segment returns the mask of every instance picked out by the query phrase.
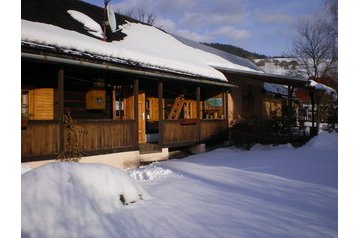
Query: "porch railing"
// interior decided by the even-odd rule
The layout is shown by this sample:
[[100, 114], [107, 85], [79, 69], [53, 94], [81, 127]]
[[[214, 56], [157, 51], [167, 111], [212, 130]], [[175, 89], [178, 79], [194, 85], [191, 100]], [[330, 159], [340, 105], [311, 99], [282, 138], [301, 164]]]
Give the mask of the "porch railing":
[[83, 128], [88, 132], [85, 134], [81, 134], [79, 138], [79, 145], [80, 151], [83, 151], [86, 155], [86, 152], [97, 152], [106, 151], [111, 152], [122, 151], [126, 149], [134, 148], [138, 146], [135, 128], [135, 120], [79, 120], [77, 125]]
[[29, 121], [25, 129], [21, 131], [21, 155], [24, 157], [39, 156], [54, 155], [58, 154], [59, 150], [59, 121]]
[[[85, 153], [85, 155], [98, 154], [105, 152], [107, 153], [125, 151], [138, 149], [138, 145], [135, 128], [135, 120], [78, 120], [77, 125], [87, 130], [87, 134], [79, 134], [79, 150]], [[21, 131], [21, 151], [22, 161], [48, 159], [54, 159], [59, 154], [60, 148], [60, 123], [57, 121], [29, 121], [26, 128]], [[64, 137], [64, 143], [66, 146], [66, 134]]]
[[162, 139], [163, 137], [163, 146], [176, 146], [187, 145], [202, 142], [211, 141], [217, 139], [221, 139], [225, 137], [226, 133], [227, 125], [227, 121], [224, 119], [218, 119], [214, 120], [192, 120], [196, 123], [188, 123], [187, 121], [179, 120], [168, 120], [164, 121], [162, 126], [163, 130]]

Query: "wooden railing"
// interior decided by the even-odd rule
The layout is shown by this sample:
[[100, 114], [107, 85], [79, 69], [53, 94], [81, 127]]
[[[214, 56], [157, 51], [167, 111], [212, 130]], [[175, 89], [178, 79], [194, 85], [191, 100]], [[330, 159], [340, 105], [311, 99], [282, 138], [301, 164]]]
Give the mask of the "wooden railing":
[[[134, 120], [77, 120], [77, 126], [84, 128], [87, 132], [86, 134], [79, 134], [79, 150], [88, 155], [105, 152], [109, 153], [130, 150], [138, 147], [137, 134]], [[59, 154], [60, 146], [60, 127], [58, 121], [29, 121], [26, 128], [21, 131], [21, 156], [23, 157], [23, 161], [27, 161], [29, 159], [35, 160], [55, 158]], [[66, 146], [66, 135], [65, 133], [64, 140]]]
[[163, 127], [162, 125], [163, 131], [162, 135], [163, 141], [163, 145], [167, 146], [172, 145], [177, 145], [181, 144], [184, 145], [190, 143], [196, 142], [200, 140], [200, 137], [198, 128], [199, 124], [197, 123], [184, 123], [183, 124], [181, 120], [165, 120], [167, 121], [163, 121]]
[[[85, 129], [88, 133], [79, 135], [79, 150], [83, 152], [87, 155], [99, 153], [107, 153], [138, 149], [138, 134], [135, 120], [78, 120], [77, 125]], [[163, 146], [175, 146], [188, 145], [212, 140], [216, 139], [226, 131], [226, 120], [220, 119], [215, 120], [167, 120], [162, 122], [162, 142]], [[22, 157], [50, 156], [55, 157], [59, 152], [60, 148], [60, 127], [58, 121], [30, 121], [26, 129], [21, 131], [21, 151]], [[66, 136], [64, 136], [64, 143], [66, 144]]]
[[59, 122], [55, 121], [29, 121], [27, 125], [26, 129], [21, 131], [21, 154], [23, 157], [30, 156], [35, 156], [54, 155], [58, 153], [59, 149]]
[[226, 120], [222, 119], [216, 119], [212, 120], [197, 120], [196, 123], [189, 123], [184, 120], [169, 120], [163, 121], [163, 146], [182, 145], [186, 145], [193, 144], [198, 142], [202, 142], [211, 141], [217, 139], [221, 139], [226, 132], [227, 126]]
[[106, 151], [119, 151], [138, 146], [135, 128], [135, 120], [82, 120], [78, 122], [78, 126], [83, 128], [88, 132], [85, 134], [81, 134], [79, 140], [79, 146], [81, 151], [85, 152]]
[[226, 131], [227, 127], [227, 121], [224, 119], [211, 119], [209, 120], [201, 120], [200, 123], [200, 140], [203, 141], [209, 141], [217, 139], [220, 139], [225, 136]]

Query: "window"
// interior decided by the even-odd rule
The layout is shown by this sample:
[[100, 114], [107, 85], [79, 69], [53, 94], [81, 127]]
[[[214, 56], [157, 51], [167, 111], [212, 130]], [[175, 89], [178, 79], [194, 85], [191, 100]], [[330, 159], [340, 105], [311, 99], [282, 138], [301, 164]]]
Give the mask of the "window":
[[55, 113], [53, 112], [55, 111], [54, 104], [55, 106], [54, 97], [55, 92], [53, 88], [35, 88], [37, 89], [26, 90], [22, 90], [21, 97], [21, 114], [22, 118], [33, 120], [54, 120]]
[[204, 118], [207, 119], [223, 119], [224, 117], [224, 94], [219, 94], [215, 96], [207, 99], [204, 102]]
[[21, 93], [21, 118], [26, 118], [26, 120], [29, 116], [29, 91], [27, 91], [23, 90]]

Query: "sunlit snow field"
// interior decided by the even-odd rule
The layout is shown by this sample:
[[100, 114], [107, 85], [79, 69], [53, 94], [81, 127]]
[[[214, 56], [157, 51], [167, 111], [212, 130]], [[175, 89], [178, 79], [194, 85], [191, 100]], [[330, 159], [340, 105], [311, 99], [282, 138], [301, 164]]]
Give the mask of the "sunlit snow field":
[[[256, 145], [248, 152], [233, 147], [220, 149], [182, 159], [154, 163], [134, 170], [121, 170], [105, 165], [96, 165], [65, 163], [46, 165], [37, 169], [22, 166], [22, 237], [196, 237], [337, 237], [338, 223], [338, 133], [322, 133], [303, 146], [296, 149], [289, 145], [273, 146]], [[125, 198], [125, 205], [120, 198]]]

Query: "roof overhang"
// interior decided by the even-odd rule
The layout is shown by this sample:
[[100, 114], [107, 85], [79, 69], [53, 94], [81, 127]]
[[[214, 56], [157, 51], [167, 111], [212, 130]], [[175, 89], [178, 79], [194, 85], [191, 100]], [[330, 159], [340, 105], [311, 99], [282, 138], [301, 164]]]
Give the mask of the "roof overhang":
[[127, 65], [117, 64], [108, 63], [103, 61], [93, 61], [86, 59], [67, 57], [69, 56], [62, 56], [54, 54], [50, 54], [42, 52], [37, 53], [23, 51], [20, 56], [25, 59], [33, 60], [37, 61], [64, 64], [79, 66], [112, 71], [124, 73], [129, 73], [154, 79], [180, 80], [183, 81], [196, 83], [201, 84], [213, 85], [225, 87], [235, 88], [239, 87], [237, 84], [225, 82], [216, 81], [209, 79], [191, 76], [189, 75], [182, 75], [174, 73], [156, 70], [143, 68], [144, 67], [131, 67]]

